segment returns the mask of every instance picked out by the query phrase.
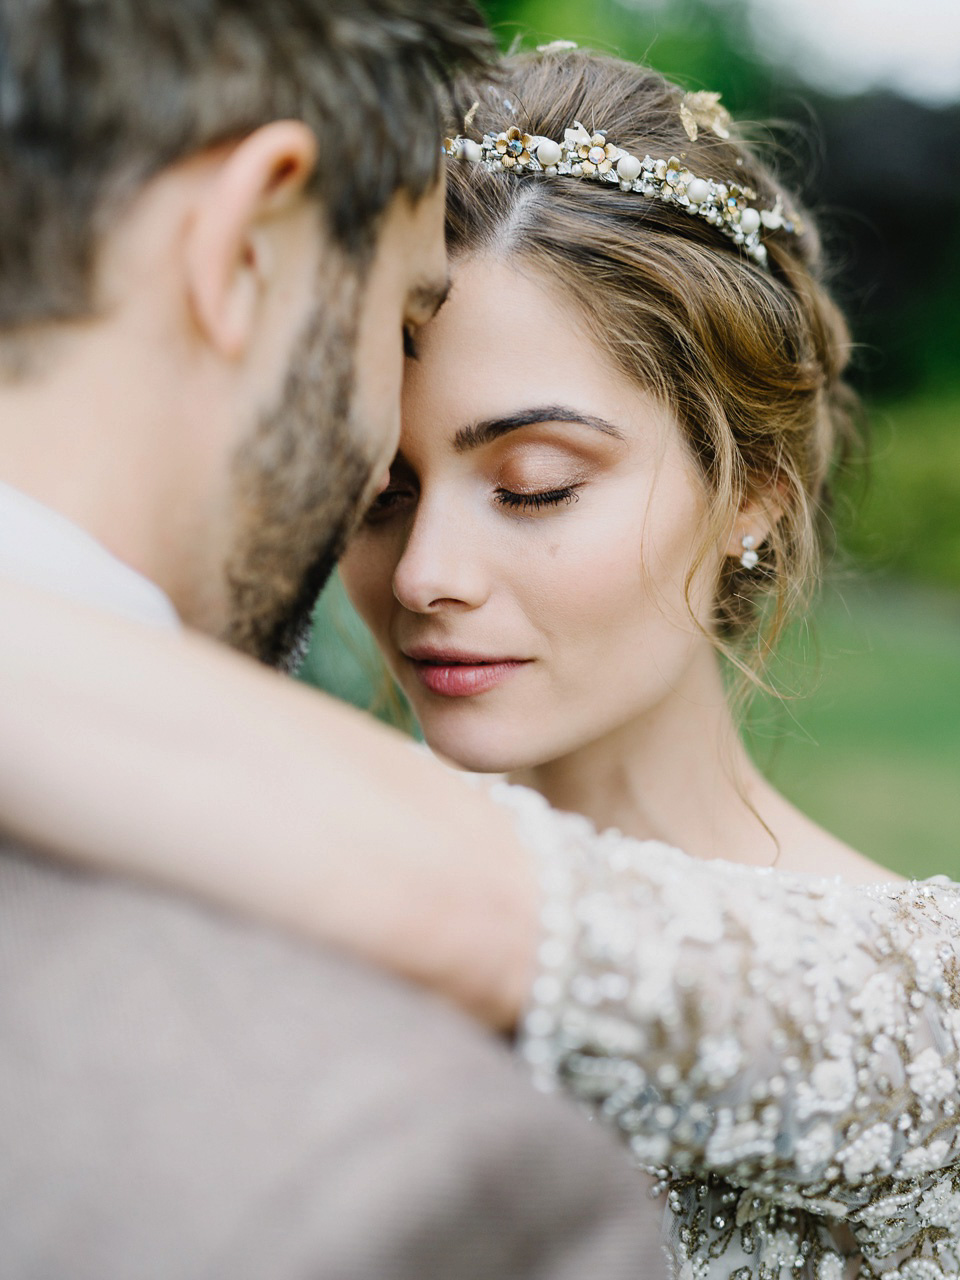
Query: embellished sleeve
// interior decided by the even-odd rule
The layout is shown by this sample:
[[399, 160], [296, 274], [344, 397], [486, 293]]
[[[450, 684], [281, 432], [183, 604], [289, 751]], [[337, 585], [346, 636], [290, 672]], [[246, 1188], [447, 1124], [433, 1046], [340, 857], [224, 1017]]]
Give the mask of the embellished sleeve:
[[[692, 859], [662, 844], [597, 833], [585, 819], [553, 812], [535, 793], [500, 785], [495, 798], [513, 809], [522, 834], [541, 859], [543, 939], [520, 1049], [542, 1087], [564, 1086], [623, 1137], [640, 1165], [670, 1177], [718, 1177], [767, 1199], [853, 1224], [862, 1243], [874, 1225], [916, 1225], [923, 1197], [947, 1192], [932, 1176], [960, 1159], [957, 1117], [960, 1026], [960, 892], [949, 884], [852, 886], [836, 881]], [[950, 1190], [951, 1203], [927, 1208], [960, 1219], [960, 1195]]]

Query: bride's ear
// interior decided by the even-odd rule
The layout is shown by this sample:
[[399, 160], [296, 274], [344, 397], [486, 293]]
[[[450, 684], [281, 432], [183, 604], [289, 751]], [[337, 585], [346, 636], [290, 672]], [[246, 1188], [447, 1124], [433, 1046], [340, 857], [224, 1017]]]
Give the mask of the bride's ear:
[[[741, 558], [746, 548], [759, 550], [768, 539], [772, 531], [783, 516], [785, 509], [785, 490], [782, 482], [772, 480], [760, 488], [752, 490], [740, 505], [730, 531], [724, 554], [729, 557]], [[751, 538], [752, 542], [744, 541]]]

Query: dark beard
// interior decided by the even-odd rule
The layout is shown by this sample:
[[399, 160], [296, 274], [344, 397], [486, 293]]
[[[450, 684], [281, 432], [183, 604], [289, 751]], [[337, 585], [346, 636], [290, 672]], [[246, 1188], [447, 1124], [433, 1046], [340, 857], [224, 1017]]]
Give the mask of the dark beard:
[[366, 474], [351, 495], [343, 495], [350, 502], [351, 512], [330, 535], [328, 544], [302, 575], [299, 591], [274, 618], [272, 628], [265, 627], [257, 650], [249, 651], [261, 661], [287, 674], [295, 674], [303, 663], [310, 645], [314, 608], [323, 589], [337, 565], [356, 522], [355, 512], [359, 509], [361, 495], [367, 479]]
[[355, 378], [354, 361], [360, 287], [356, 276], [344, 270], [336, 287], [325, 282], [324, 298], [298, 340], [279, 405], [264, 417], [234, 458], [232, 496], [237, 521], [226, 573], [229, 618], [222, 638], [234, 647], [270, 665], [287, 670], [296, 669], [308, 643], [312, 610], [354, 527], [372, 468], [350, 414]]

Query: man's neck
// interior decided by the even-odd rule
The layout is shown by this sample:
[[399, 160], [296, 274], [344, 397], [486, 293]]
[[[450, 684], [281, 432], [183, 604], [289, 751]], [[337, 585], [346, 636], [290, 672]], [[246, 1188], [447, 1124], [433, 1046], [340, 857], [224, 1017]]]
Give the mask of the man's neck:
[[84, 530], [115, 557], [152, 581], [163, 581], [157, 551], [158, 501], [163, 482], [146, 432], [137, 429], [140, 391], [136, 385], [136, 373], [109, 337], [92, 326], [89, 334], [82, 333], [52, 350], [49, 375], [28, 376], [0, 385], [0, 479]]
[[179, 621], [170, 599], [154, 584], [118, 559], [81, 527], [22, 491], [0, 481], [0, 579], [10, 579], [149, 625], [172, 627]]

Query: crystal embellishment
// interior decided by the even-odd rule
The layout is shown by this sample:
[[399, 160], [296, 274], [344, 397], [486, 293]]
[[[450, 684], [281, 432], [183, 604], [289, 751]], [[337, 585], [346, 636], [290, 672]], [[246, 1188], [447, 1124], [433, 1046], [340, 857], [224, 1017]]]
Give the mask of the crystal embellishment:
[[665, 1234], [679, 1280], [956, 1280], [960, 1274], [960, 986], [960, 886], [945, 881], [862, 885], [715, 861], [699, 862], [656, 841], [637, 842], [615, 831], [598, 834], [586, 818], [553, 811], [541, 795], [499, 782], [490, 794], [513, 815], [521, 838], [536, 854], [541, 886], [541, 945], [518, 1049], [540, 1089], [564, 1089], [619, 1138], [632, 1159], [651, 1174], [664, 1197]]
[[[523, 132], [515, 126], [498, 133], [487, 132], [479, 142], [461, 135], [444, 140], [443, 152], [450, 157], [481, 164], [488, 169], [516, 174], [535, 173], [609, 183], [619, 190], [672, 204], [693, 216], [700, 217], [742, 248], [743, 252], [760, 266], [767, 266], [767, 251], [761, 239], [763, 233], [779, 230], [798, 234], [802, 229], [798, 219], [786, 220], [780, 196], [771, 210], [756, 207], [757, 193], [746, 186], [702, 178], [686, 168], [681, 157], [657, 158], [646, 155], [641, 159], [609, 142], [603, 130], [589, 131], [577, 120], [565, 132], [562, 142]], [[693, 119], [705, 127], [709, 123], [719, 135], [727, 117], [724, 110], [693, 95], [687, 95]]]

